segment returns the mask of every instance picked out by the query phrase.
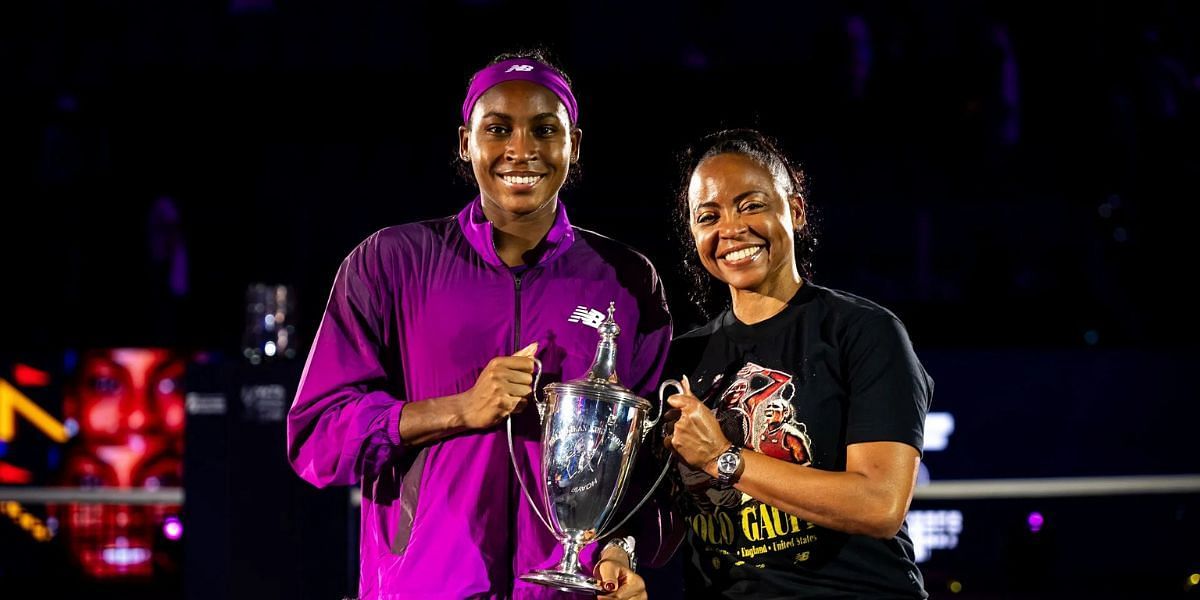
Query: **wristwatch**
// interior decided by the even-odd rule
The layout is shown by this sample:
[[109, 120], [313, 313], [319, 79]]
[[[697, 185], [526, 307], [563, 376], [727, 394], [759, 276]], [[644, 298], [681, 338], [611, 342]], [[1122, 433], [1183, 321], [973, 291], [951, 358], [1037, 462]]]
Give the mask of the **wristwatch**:
[[637, 564], [634, 549], [636, 544], [634, 536], [626, 536], [624, 537], [616, 537], [612, 538], [605, 544], [605, 550], [610, 546], [614, 546], [619, 548], [627, 554], [630, 571], [637, 572]]
[[718, 456], [716, 460], [716, 464], [718, 475], [718, 481], [725, 486], [731, 486], [736, 483], [741, 474], [744, 469], [744, 463], [740, 447], [736, 445], [731, 445], [728, 449]]

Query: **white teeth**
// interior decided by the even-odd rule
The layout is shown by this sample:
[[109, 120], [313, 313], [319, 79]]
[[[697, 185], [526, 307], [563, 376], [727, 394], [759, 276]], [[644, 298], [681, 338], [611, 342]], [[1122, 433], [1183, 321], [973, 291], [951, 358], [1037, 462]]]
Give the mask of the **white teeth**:
[[521, 176], [505, 175], [501, 177], [508, 183], [519, 185], [532, 185], [538, 182], [542, 176]]
[[731, 252], [723, 256], [722, 258], [727, 261], [737, 261], [756, 256], [762, 249], [762, 247], [749, 247], [737, 251]]

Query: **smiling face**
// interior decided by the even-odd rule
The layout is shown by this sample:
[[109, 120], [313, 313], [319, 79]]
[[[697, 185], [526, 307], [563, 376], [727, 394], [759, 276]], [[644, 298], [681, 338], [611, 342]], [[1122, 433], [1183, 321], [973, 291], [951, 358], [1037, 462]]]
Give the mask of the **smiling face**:
[[[168, 350], [132, 348], [90, 352], [83, 358], [77, 380], [64, 399], [64, 415], [78, 422], [79, 430], [75, 444], [68, 451], [61, 479], [68, 486], [158, 489], [182, 485], [182, 453], [185, 412], [185, 359]], [[164, 520], [179, 513], [180, 506], [164, 505], [67, 504], [55, 507], [68, 548], [86, 574], [99, 578], [150, 577], [158, 566], [175, 568], [165, 550], [172, 546], [160, 533]]]
[[553, 213], [558, 192], [566, 179], [571, 164], [578, 160], [580, 130], [571, 128], [567, 110], [557, 96], [545, 87], [528, 81], [514, 80], [496, 85], [481, 96], [474, 107], [469, 126], [460, 127], [460, 157], [470, 162], [482, 196], [484, 212], [492, 220], [502, 214], [518, 217], [544, 212]]
[[763, 414], [769, 428], [776, 428], [780, 426], [792, 416], [793, 409], [789, 402], [780, 398], [774, 398], [765, 405]]
[[[162, 526], [168, 519], [179, 515], [181, 507], [177, 505], [69, 504], [49, 507], [60, 523], [60, 533], [65, 539], [66, 546], [84, 572], [92, 577], [105, 579], [120, 578], [140, 578], [152, 576], [158, 567], [170, 570], [177, 567], [170, 554], [178, 545], [163, 537]], [[112, 487], [125, 489], [138, 488], [150, 490], [181, 485], [182, 460], [178, 455], [160, 455], [156, 458], [140, 456], [135, 450], [121, 446], [100, 447], [95, 455], [73, 453], [66, 461], [63, 483], [81, 488]]]
[[688, 190], [690, 227], [700, 262], [710, 274], [730, 286], [731, 291], [751, 291], [765, 294], [799, 279], [795, 257], [794, 231], [805, 224], [799, 196], [789, 195], [788, 184], [759, 162], [743, 154], [723, 153], [703, 159], [692, 173]]

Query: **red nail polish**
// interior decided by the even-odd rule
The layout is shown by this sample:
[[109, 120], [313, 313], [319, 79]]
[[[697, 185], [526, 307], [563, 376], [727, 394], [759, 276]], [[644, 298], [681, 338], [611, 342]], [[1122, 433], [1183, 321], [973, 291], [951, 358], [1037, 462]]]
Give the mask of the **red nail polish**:
[[615, 583], [611, 582], [604, 582], [603, 586], [605, 590], [610, 592], [615, 590], [617, 586], [616, 585]]

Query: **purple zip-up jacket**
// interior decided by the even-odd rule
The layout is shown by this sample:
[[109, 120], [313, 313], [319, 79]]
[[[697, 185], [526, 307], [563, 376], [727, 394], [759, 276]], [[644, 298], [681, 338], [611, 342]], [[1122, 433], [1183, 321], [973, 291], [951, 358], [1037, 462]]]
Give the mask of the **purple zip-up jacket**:
[[[570, 225], [562, 202], [535, 264], [518, 273], [503, 264], [494, 249], [492, 224], [485, 219], [478, 197], [455, 217], [384, 228], [361, 243], [341, 264], [288, 419], [288, 454], [295, 472], [315, 486], [362, 484], [360, 598], [556, 598], [556, 591], [515, 580], [530, 569], [554, 567], [561, 556], [560, 546], [533, 512], [516, 483], [503, 426], [462, 433], [421, 447], [407, 446], [399, 436], [399, 420], [406, 404], [470, 390], [488, 361], [537, 341], [544, 371], [540, 384], [581, 377], [591, 364], [599, 338], [596, 326], [612, 300], [618, 325], [618, 374], [624, 384], [649, 400], [660, 377], [671, 336], [671, 323], [658, 275], [644, 256], [610, 239]], [[529, 486], [540, 486], [539, 426], [532, 407], [513, 419], [517, 461]], [[589, 573], [598, 549], [594, 543], [583, 557]], [[530, 490], [540, 500], [540, 488]]]

